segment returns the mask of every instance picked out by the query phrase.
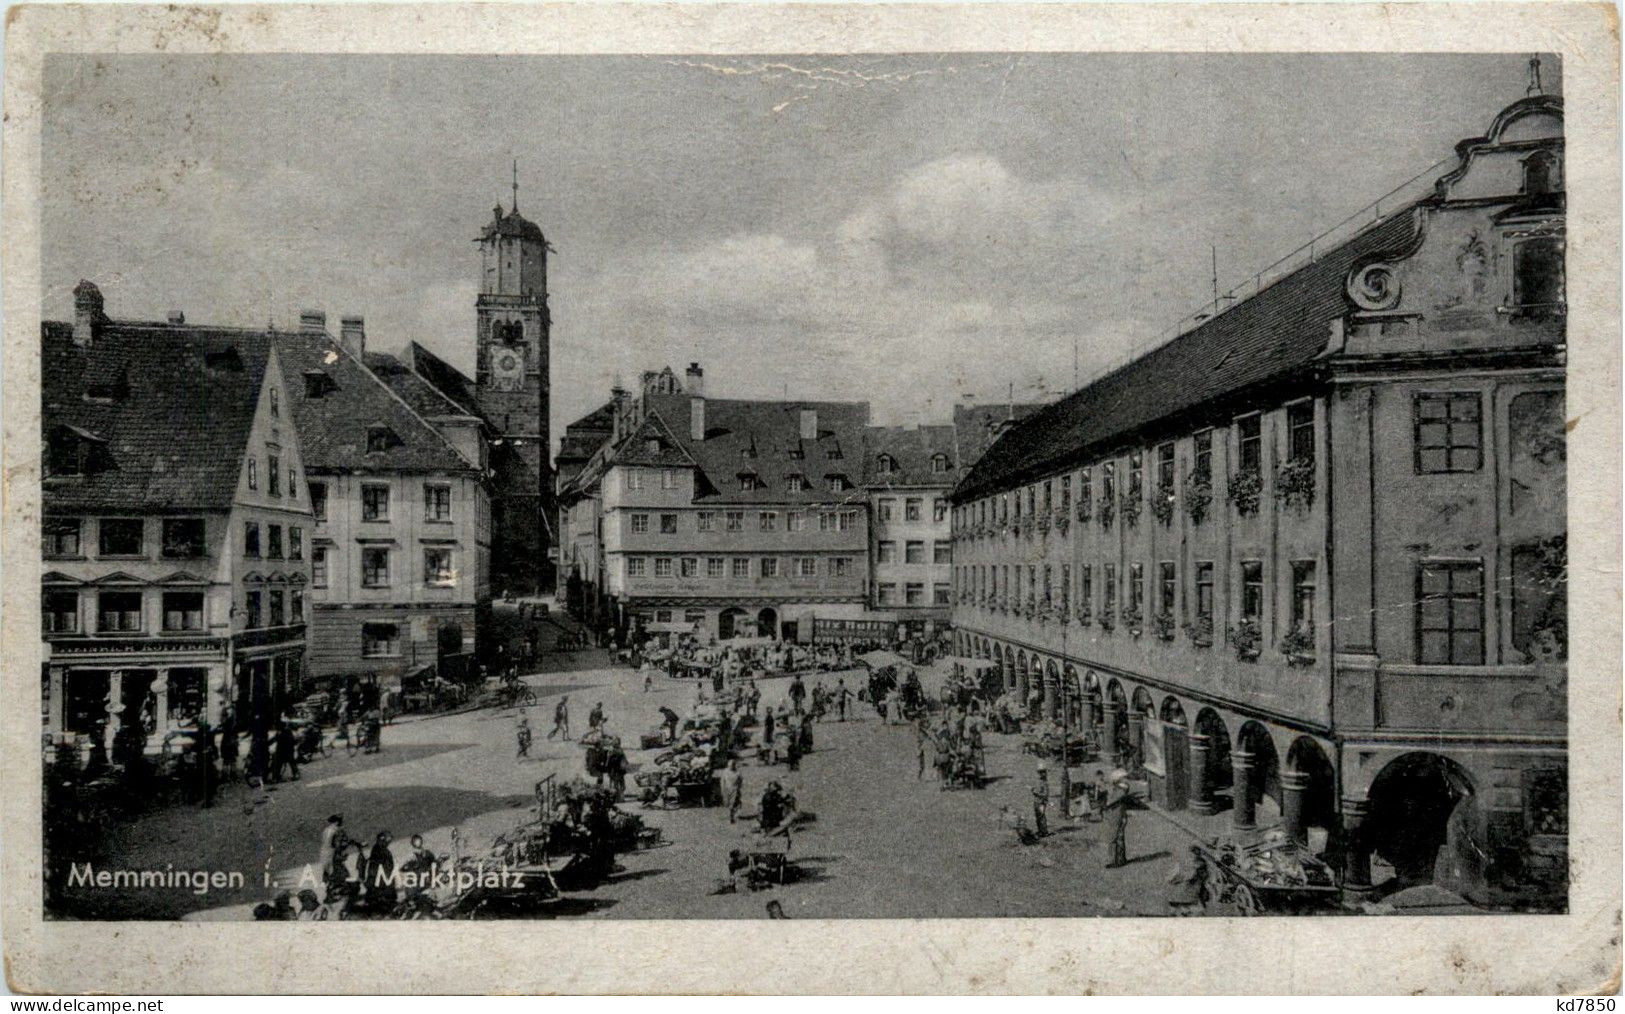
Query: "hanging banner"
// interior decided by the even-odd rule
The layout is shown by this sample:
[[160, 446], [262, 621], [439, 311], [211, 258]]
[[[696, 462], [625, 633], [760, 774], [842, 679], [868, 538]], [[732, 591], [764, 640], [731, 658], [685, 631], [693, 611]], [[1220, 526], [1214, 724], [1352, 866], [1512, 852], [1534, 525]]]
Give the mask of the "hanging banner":
[[1161, 777], [1166, 777], [1165, 754], [1165, 723], [1148, 715], [1143, 724], [1143, 738], [1144, 742], [1143, 765], [1146, 771]]

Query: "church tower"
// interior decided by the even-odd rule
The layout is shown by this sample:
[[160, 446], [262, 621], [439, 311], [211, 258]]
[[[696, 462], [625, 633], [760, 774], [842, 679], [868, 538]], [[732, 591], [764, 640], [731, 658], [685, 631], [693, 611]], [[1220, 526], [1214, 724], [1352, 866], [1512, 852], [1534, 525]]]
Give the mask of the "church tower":
[[553, 569], [548, 559], [552, 493], [549, 459], [549, 355], [550, 321], [547, 290], [548, 244], [539, 226], [519, 215], [516, 170], [512, 209], [505, 214], [499, 204], [478, 238], [482, 260], [482, 281], [476, 304], [476, 395], [481, 409], [497, 432], [493, 438], [493, 580], [499, 591], [550, 591]]

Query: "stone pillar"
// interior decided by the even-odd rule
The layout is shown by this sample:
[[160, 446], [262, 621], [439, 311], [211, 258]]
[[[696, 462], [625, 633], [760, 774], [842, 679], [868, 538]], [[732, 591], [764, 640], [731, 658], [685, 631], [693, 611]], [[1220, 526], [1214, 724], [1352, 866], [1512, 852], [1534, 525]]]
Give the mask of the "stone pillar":
[[1104, 739], [1103, 748], [1104, 756], [1108, 765], [1115, 767], [1120, 765], [1122, 761], [1118, 751], [1118, 731], [1120, 718], [1118, 705], [1109, 699], [1103, 704], [1104, 728]]
[[1211, 745], [1209, 736], [1189, 731], [1187, 737], [1189, 760], [1189, 783], [1190, 787], [1188, 808], [1192, 813], [1200, 815], [1212, 814], [1215, 809], [1211, 794], [1207, 768]]
[[1235, 748], [1230, 755], [1233, 775], [1232, 791], [1233, 803], [1233, 827], [1238, 830], [1247, 830], [1256, 827], [1256, 817], [1252, 782], [1256, 772], [1254, 753]]
[[168, 730], [168, 690], [170, 683], [170, 669], [162, 668], [157, 671], [154, 679], [153, 690], [155, 696], [154, 717], [156, 736], [160, 744], [163, 737]]
[[1288, 770], [1281, 773], [1282, 805], [1282, 829], [1289, 838], [1301, 842], [1306, 840], [1303, 818], [1303, 808], [1310, 777], [1307, 773]]
[[1342, 801], [1341, 821], [1344, 841], [1344, 886], [1346, 890], [1358, 892], [1370, 889], [1370, 848], [1366, 831], [1366, 823], [1369, 812], [1369, 800], [1345, 797]]
[[1132, 765], [1136, 775], [1143, 774], [1144, 754], [1144, 730], [1145, 714], [1139, 710], [1131, 709], [1128, 716], [1130, 746], [1132, 751]]
[[1058, 678], [1052, 679], [1046, 671], [1042, 674], [1043, 712], [1044, 717], [1051, 720], [1058, 720], [1060, 716], [1060, 700]]

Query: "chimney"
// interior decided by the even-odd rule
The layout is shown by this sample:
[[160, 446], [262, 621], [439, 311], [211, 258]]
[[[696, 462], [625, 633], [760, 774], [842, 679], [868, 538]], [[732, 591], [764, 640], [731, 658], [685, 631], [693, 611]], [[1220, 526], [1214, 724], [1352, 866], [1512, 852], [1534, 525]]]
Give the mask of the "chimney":
[[340, 343], [342, 347], [357, 359], [363, 358], [365, 351], [365, 340], [364, 317], [356, 315], [341, 317], [340, 326]]
[[326, 332], [326, 316], [324, 311], [312, 309], [303, 309], [300, 314], [300, 332], [304, 334], [321, 334]]
[[75, 315], [73, 335], [74, 344], [83, 347], [91, 346], [100, 327], [106, 321], [103, 298], [99, 288], [87, 280], [81, 280], [74, 289]]
[[818, 419], [816, 409], [804, 408], [800, 410], [800, 438], [804, 440], [816, 440], [818, 436]]
[[686, 371], [686, 388], [688, 393], [697, 397], [704, 397], [704, 371], [697, 362], [691, 362]]
[[169, 325], [179, 326], [185, 324], [185, 316], [183, 311], [177, 310], [170, 310], [167, 317]]
[[627, 412], [628, 392], [618, 381], [612, 389], [612, 427], [611, 444], [618, 444], [624, 435]]
[[690, 438], [697, 443], [705, 440], [707, 426], [706, 419], [706, 401], [702, 395], [693, 395], [690, 400]]

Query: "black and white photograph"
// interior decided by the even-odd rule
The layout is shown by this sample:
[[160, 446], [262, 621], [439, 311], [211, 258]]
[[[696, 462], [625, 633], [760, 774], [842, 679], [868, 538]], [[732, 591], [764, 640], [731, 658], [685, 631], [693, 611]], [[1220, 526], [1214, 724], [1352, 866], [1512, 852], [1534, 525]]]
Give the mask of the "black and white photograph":
[[1570, 297], [1564, 53], [1509, 46], [1474, 52], [367, 53], [62, 51], [43, 56], [37, 102], [37, 417], [7, 435], [38, 456], [36, 529], [38, 558], [7, 563], [39, 602], [38, 643], [7, 650], [38, 687], [39, 908], [44, 923], [396, 923], [632, 921], [1279, 918], [1310, 921], [1565, 916], [1571, 905], [1571, 779], [1570, 590]]

